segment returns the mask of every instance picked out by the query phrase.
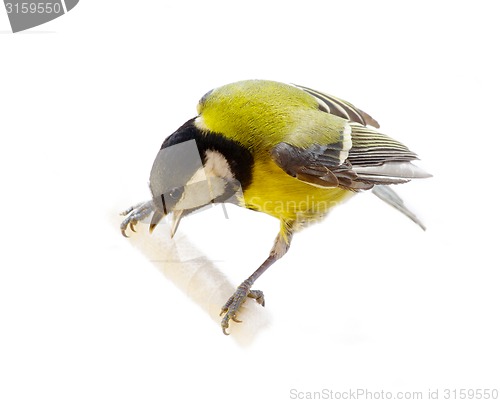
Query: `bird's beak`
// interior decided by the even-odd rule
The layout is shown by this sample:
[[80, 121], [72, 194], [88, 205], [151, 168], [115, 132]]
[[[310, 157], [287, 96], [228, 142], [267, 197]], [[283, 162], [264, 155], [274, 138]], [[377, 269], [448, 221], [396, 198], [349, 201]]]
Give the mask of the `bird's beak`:
[[151, 221], [149, 229], [149, 232], [152, 233], [158, 224], [165, 215], [163, 212], [158, 212], [160, 211], [155, 210], [152, 218]]
[[[171, 229], [170, 233], [172, 239], [173, 238], [176, 232], [184, 212], [184, 210], [173, 210], [172, 213], [172, 220]], [[162, 212], [154, 211], [153, 217], [152, 217], [149, 229], [149, 232], [152, 233], [158, 224], [165, 215], [167, 215]]]
[[179, 224], [184, 212], [184, 210], [173, 210], [172, 212], [172, 216], [171, 233], [170, 231], [171, 238], [173, 238], [177, 230]]

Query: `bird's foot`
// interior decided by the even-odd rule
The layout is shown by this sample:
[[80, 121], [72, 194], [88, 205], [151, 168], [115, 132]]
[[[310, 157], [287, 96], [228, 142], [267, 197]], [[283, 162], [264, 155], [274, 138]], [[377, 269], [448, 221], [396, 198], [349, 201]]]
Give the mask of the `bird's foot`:
[[127, 216], [121, 224], [120, 226], [121, 232], [123, 236], [128, 237], [126, 231], [128, 227], [135, 233], [135, 229], [134, 227], [137, 223], [145, 218], [152, 213], [154, 209], [152, 201], [148, 201], [133, 206], [121, 213], [122, 216]]
[[234, 294], [230, 297], [223, 307], [222, 307], [220, 315], [224, 315], [221, 324], [222, 329], [224, 334], [226, 335], [230, 334], [227, 331], [229, 324], [230, 319], [235, 322], [242, 322], [237, 318], [237, 314], [241, 306], [247, 298], [252, 298], [256, 300], [260, 305], [265, 306], [264, 295], [262, 291], [258, 290], [251, 290], [250, 288], [252, 284], [249, 280], [245, 280], [237, 289]]

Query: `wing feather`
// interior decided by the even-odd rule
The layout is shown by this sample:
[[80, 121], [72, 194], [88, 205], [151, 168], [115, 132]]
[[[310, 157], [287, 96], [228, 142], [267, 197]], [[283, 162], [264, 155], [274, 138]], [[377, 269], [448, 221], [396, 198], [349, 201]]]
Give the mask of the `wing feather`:
[[[296, 86], [315, 97], [321, 110], [335, 116], [324, 115], [324, 120], [316, 116], [301, 116], [301, 124], [296, 132], [292, 133], [282, 142], [276, 145], [271, 153], [273, 159], [286, 173], [313, 186], [326, 187], [340, 187], [355, 191], [369, 189], [376, 185], [385, 185], [403, 183], [415, 178], [425, 178], [431, 175], [411, 163], [418, 159], [417, 155], [401, 143], [367, 125], [378, 127], [378, 123], [369, 115], [345, 101], [306, 87]], [[321, 143], [299, 141], [306, 139], [317, 139], [322, 131]], [[325, 142], [325, 135], [332, 143]]]
[[376, 120], [367, 113], [356, 107], [352, 104], [346, 101], [328, 94], [306, 87], [294, 84], [298, 88], [299, 88], [313, 96], [317, 99], [321, 110], [353, 122], [356, 122], [363, 125], [369, 125], [379, 129], [380, 126]]

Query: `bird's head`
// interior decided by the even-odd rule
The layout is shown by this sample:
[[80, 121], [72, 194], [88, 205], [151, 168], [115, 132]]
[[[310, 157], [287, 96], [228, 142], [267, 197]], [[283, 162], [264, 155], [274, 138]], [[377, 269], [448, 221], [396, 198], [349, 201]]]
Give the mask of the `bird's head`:
[[249, 183], [251, 174], [252, 157], [250, 153], [240, 145], [222, 135], [200, 130], [195, 124], [195, 119], [191, 119], [165, 140], [152, 166], [150, 177], [150, 187], [155, 208], [154, 214], [150, 226], [151, 233], [161, 219], [168, 214], [172, 215], [171, 237], [175, 234], [182, 217], [213, 203], [228, 202], [238, 202], [241, 189]]

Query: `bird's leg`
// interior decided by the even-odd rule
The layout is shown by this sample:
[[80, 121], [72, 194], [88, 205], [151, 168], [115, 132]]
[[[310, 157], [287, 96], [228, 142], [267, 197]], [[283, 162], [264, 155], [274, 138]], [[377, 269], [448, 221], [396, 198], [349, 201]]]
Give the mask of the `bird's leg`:
[[237, 322], [241, 322], [237, 317], [238, 311], [247, 298], [254, 298], [260, 305], [265, 306], [264, 295], [262, 291], [250, 289], [254, 283], [272, 264], [285, 255], [289, 248], [292, 236], [291, 223], [282, 222], [280, 232], [276, 238], [274, 245], [268, 257], [254, 273], [249, 277], [237, 288], [235, 292], [228, 300], [222, 308], [220, 315], [224, 315], [221, 324], [224, 334], [228, 335], [227, 330], [230, 320]]
[[126, 234], [126, 231], [129, 226], [131, 230], [135, 232], [134, 226], [140, 221], [145, 218], [154, 211], [155, 207], [154, 206], [153, 199], [133, 206], [121, 213], [122, 216], [127, 216], [124, 220], [120, 226], [121, 232], [123, 236], [128, 237]]

